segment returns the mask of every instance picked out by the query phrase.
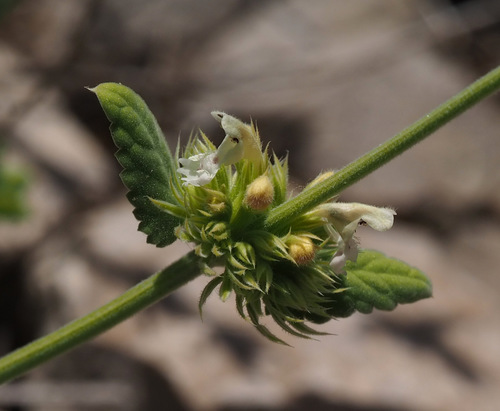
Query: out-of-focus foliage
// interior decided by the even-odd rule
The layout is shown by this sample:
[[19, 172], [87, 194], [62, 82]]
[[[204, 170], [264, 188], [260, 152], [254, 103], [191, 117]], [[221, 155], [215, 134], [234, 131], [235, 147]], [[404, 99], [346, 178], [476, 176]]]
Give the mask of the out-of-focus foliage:
[[26, 214], [27, 208], [25, 202], [25, 191], [27, 184], [27, 176], [24, 171], [11, 169], [4, 164], [3, 154], [0, 150], [0, 219], [6, 219], [15, 220], [21, 218]]
[[18, 0], [0, 0], [0, 19], [2, 19], [6, 13], [7, 14], [18, 2]]

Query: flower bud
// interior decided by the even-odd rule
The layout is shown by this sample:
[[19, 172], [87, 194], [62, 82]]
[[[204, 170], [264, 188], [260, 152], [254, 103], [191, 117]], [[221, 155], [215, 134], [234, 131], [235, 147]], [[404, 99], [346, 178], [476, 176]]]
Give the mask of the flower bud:
[[306, 189], [314, 186], [330, 177], [334, 175], [334, 171], [327, 171], [320, 174], [313, 180], [309, 183], [307, 184]]
[[286, 243], [288, 246], [288, 252], [291, 258], [295, 261], [297, 265], [304, 265], [308, 263], [314, 259], [315, 255], [315, 247], [310, 237], [304, 236], [299, 236], [291, 235]]
[[270, 179], [267, 175], [262, 175], [256, 179], [248, 185], [245, 195], [244, 203], [250, 208], [257, 211], [262, 211], [269, 207], [273, 201], [274, 197], [274, 189]]

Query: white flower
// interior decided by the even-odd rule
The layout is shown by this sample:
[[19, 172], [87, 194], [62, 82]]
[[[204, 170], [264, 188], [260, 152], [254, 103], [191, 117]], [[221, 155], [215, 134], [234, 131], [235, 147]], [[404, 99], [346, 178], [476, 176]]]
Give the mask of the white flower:
[[220, 167], [217, 156], [217, 153], [203, 153], [192, 156], [188, 158], [180, 158], [179, 161], [182, 167], [178, 168], [177, 172], [183, 175], [182, 180], [184, 185], [202, 186], [208, 184], [215, 176]]
[[226, 164], [232, 164], [244, 158], [249, 160], [258, 164], [262, 163], [262, 149], [260, 139], [257, 131], [252, 124], [245, 124], [240, 120], [232, 116], [220, 111], [212, 111], [211, 114], [220, 123], [222, 128], [226, 134], [225, 138], [218, 149], [218, 153], [220, 160]]
[[260, 140], [256, 131], [253, 127], [242, 122], [236, 118], [220, 111], [215, 111], [210, 114], [219, 122], [226, 133], [226, 135], [216, 152], [198, 154], [187, 158], [180, 158], [179, 163], [183, 166], [176, 170], [183, 175], [182, 180], [184, 185], [202, 186], [208, 184], [215, 176], [220, 167], [224, 165], [231, 165], [245, 158], [251, 161], [262, 161], [262, 157]]
[[318, 206], [313, 212], [327, 220], [331, 227], [326, 227], [333, 241], [337, 242], [338, 248], [331, 262], [332, 267], [337, 274], [345, 273], [344, 267], [347, 260], [356, 261], [358, 253], [358, 247], [354, 237], [355, 232], [359, 224], [366, 224], [378, 231], [386, 231], [392, 227], [396, 213], [393, 209], [380, 207], [376, 207], [359, 203], [331, 203]]
[[345, 274], [345, 265], [348, 260], [352, 261], [356, 261], [358, 254], [358, 246], [354, 238], [352, 238], [346, 243], [341, 239], [338, 245], [338, 248], [329, 265], [333, 268], [333, 271], [337, 274]]

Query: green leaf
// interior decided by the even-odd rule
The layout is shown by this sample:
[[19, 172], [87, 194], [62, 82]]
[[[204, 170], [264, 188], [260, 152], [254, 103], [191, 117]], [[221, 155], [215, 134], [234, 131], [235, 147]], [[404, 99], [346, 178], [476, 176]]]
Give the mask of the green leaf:
[[367, 314], [372, 312], [373, 308], [389, 311], [394, 309], [399, 304], [411, 303], [432, 296], [432, 286], [429, 279], [420, 271], [398, 260], [389, 258], [379, 252], [368, 250], [363, 250], [355, 263], [350, 261], [346, 265], [347, 275], [340, 275], [339, 289], [345, 289], [333, 294], [331, 305], [328, 311], [333, 317], [348, 317], [356, 311]]
[[107, 117], [111, 123], [110, 130], [115, 144], [118, 148], [116, 157], [124, 169], [119, 176], [129, 191], [126, 196], [135, 208], [134, 215], [140, 221], [138, 229], [147, 235], [147, 242], [163, 248], [175, 241], [174, 229], [179, 223], [179, 219], [161, 210], [152, 203], [150, 198], [175, 204], [176, 201], [170, 189], [170, 183], [176, 170], [175, 162], [167, 145], [165, 139], [155, 118], [141, 97], [128, 87], [115, 83], [103, 83], [90, 90], [96, 94]]

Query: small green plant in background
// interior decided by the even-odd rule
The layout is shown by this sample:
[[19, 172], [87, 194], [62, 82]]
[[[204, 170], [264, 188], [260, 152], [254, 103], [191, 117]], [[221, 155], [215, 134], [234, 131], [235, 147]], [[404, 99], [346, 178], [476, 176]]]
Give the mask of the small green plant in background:
[[4, 0], [0, 1], [0, 20], [14, 8], [18, 2], [18, 0]]
[[0, 149], [0, 220], [18, 220], [24, 217], [27, 212], [27, 208], [25, 198], [26, 192], [25, 194], [28, 179], [26, 175], [23, 171], [14, 169], [5, 165], [3, 161], [3, 154], [1, 146]]
[[129, 88], [115, 83], [104, 83], [92, 89], [111, 123], [111, 134], [118, 149], [116, 156], [123, 168], [121, 175], [141, 231], [147, 235], [147, 241], [159, 247], [165, 247], [177, 239], [193, 244], [193, 250], [168, 267], [148, 278], [103, 307], [0, 359], [0, 382], [7, 381], [107, 330], [202, 274], [210, 276], [199, 303], [201, 310], [209, 295], [216, 290], [223, 301], [234, 295], [237, 311], [265, 336], [275, 342], [286, 344], [261, 323], [262, 317], [270, 317], [283, 329], [295, 336], [308, 338], [321, 333], [313, 326], [334, 318], [351, 316], [354, 312], [369, 313], [374, 309], [393, 310], [398, 304], [414, 302], [431, 295], [431, 282], [418, 270], [378, 252], [359, 249], [354, 236], [360, 224], [385, 232], [392, 227], [395, 213], [391, 208], [336, 201], [343, 190], [385, 164], [482, 99], [500, 88], [500, 67], [492, 71], [403, 131], [338, 171], [321, 174], [292, 199], [287, 191], [288, 160], [276, 158], [269, 148], [262, 148], [257, 128], [223, 112], [212, 112], [227, 136], [218, 148], [202, 133], [172, 155], [156, 120], [143, 100]]

